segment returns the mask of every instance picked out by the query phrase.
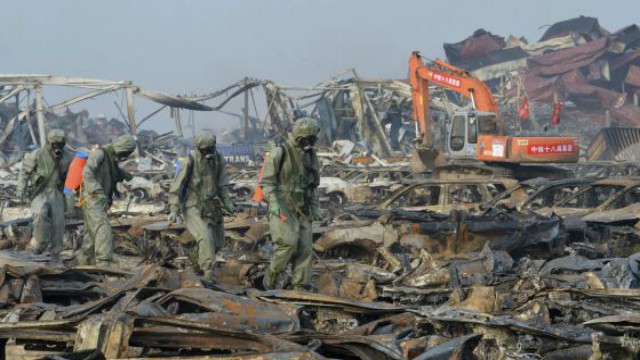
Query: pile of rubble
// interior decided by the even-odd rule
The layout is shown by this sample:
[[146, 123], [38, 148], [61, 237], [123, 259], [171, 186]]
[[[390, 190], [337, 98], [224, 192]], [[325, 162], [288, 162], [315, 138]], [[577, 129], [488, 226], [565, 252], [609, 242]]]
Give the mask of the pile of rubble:
[[[227, 242], [216, 263], [214, 283], [202, 281], [192, 257], [194, 242], [182, 224], [167, 225], [163, 202], [150, 205], [119, 199], [111, 210], [119, 268], [74, 267], [73, 251], [81, 241], [82, 223], [69, 218], [63, 256], [66, 267], [48, 265], [48, 258], [21, 251], [30, 239], [29, 218], [1, 222], [3, 251], [0, 260], [0, 338], [7, 339], [4, 348], [8, 357], [62, 359], [130, 358], [261, 359], [432, 359], [637, 358], [639, 350], [637, 298], [640, 299], [637, 245], [640, 238], [640, 181], [630, 179], [516, 180], [447, 175], [436, 178], [405, 172], [383, 199], [365, 204], [364, 198], [351, 198], [323, 222], [314, 224], [313, 293], [284, 290], [261, 291], [262, 278], [272, 253], [264, 206], [246, 203], [245, 212], [225, 219]], [[401, 173], [402, 169], [375, 169], [346, 168], [357, 175]], [[290, 280], [286, 275], [278, 283], [286, 290]], [[328, 174], [343, 176], [335, 167]]]

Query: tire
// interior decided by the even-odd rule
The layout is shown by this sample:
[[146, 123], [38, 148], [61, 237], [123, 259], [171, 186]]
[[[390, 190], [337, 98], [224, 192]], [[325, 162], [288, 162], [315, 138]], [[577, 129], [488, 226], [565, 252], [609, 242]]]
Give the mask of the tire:
[[135, 188], [131, 190], [131, 194], [133, 198], [135, 203], [139, 203], [150, 198], [146, 190], [142, 188]]
[[250, 189], [246, 188], [241, 188], [235, 191], [238, 198], [243, 199], [250, 198], [252, 193]]
[[335, 208], [341, 208], [345, 205], [346, 201], [345, 197], [342, 193], [335, 192], [333, 193], [328, 194], [329, 200], [328, 199], [329, 205], [330, 207]]

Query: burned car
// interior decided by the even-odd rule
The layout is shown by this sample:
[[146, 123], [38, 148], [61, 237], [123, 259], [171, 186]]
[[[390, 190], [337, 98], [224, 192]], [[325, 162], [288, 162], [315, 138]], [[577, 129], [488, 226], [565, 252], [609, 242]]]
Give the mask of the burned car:
[[236, 174], [231, 177], [230, 182], [232, 185], [232, 192], [238, 200], [246, 200], [250, 199], [256, 188], [258, 180], [258, 171], [243, 171]]
[[327, 258], [350, 258], [353, 253], [362, 258], [364, 253], [373, 259], [379, 251], [390, 251], [415, 255], [424, 249], [436, 258], [450, 257], [460, 253], [481, 251], [487, 243], [492, 249], [506, 251], [514, 257], [530, 256], [542, 259], [558, 255], [563, 252], [566, 236], [561, 220], [556, 214], [542, 215], [531, 212], [523, 213], [511, 209], [501, 208], [493, 208], [485, 211], [473, 213], [461, 209], [453, 210], [447, 214], [424, 210], [415, 211], [380, 209], [362, 209], [349, 213], [351, 219], [345, 220], [347, 213], [328, 226], [317, 230], [321, 233], [314, 245], [314, 249]]
[[346, 179], [335, 177], [321, 177], [318, 189], [321, 204], [331, 207], [340, 207], [347, 203], [358, 203], [363, 204], [370, 203], [376, 200], [384, 197], [402, 186], [402, 179], [411, 173], [408, 169], [383, 169], [381, 170], [370, 170], [360, 173], [356, 172], [350, 173]]
[[496, 196], [509, 190], [518, 184], [516, 180], [495, 178], [491, 179], [481, 178], [466, 178], [462, 179], [440, 179], [424, 180], [418, 183], [399, 190], [380, 203], [371, 208], [380, 210], [389, 209], [399, 209], [411, 211], [427, 210], [438, 212], [448, 212], [454, 209], [472, 209], [485, 202], [489, 201]]
[[[586, 239], [597, 240], [600, 236], [587, 231], [586, 223], [585, 219], [596, 219], [598, 214], [605, 212], [610, 212], [626, 214], [625, 208], [634, 209], [634, 205], [640, 203], [640, 178], [627, 178], [625, 179], [609, 179], [596, 181], [564, 200], [558, 202], [549, 207], [542, 208], [534, 211], [545, 214], [551, 212], [557, 214], [563, 218], [566, 228], [573, 240], [578, 241]], [[590, 218], [586, 216], [593, 214]]]
[[166, 201], [167, 199], [167, 195], [170, 185], [173, 180], [165, 176], [160, 175], [152, 177], [151, 179], [147, 176], [135, 173], [133, 179], [127, 182], [120, 184], [119, 187], [126, 189], [126, 193], [130, 195], [136, 203], [151, 201], [155, 200]]
[[595, 243], [600, 245], [599, 249], [604, 256], [623, 256], [634, 253], [640, 252], [640, 201], [618, 209], [606, 210], [589, 214], [582, 218], [586, 225], [585, 233], [589, 235], [592, 239], [596, 239]]
[[545, 207], [549, 207], [572, 196], [580, 190], [594, 182], [594, 178], [576, 178], [557, 180], [551, 180], [544, 178], [535, 178], [518, 183], [515, 187], [502, 193], [481, 206], [485, 209], [499, 204], [519, 210], [533, 210]]
[[524, 210], [534, 210], [560, 203], [572, 197], [583, 189], [587, 187], [596, 180], [592, 178], [579, 178], [575, 179], [555, 180], [543, 185], [536, 191], [529, 198], [520, 208]]

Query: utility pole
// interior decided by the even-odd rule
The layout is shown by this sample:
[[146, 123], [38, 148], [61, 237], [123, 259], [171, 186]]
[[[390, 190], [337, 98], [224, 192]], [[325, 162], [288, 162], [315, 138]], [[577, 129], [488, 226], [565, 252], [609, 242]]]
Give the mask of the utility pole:
[[[128, 82], [126, 87], [127, 109], [129, 128], [130, 135], [136, 138], [137, 136], [137, 126], [135, 118], [135, 109], [133, 99], [133, 87], [131, 82]], [[136, 157], [140, 157], [141, 153], [136, 140]]]
[[244, 93], [244, 99], [243, 118], [244, 141], [248, 142], [250, 141], [249, 136], [249, 109], [248, 111], [249, 103], [249, 90], [247, 89]]
[[172, 107], [170, 113], [175, 122], [177, 132], [179, 137], [181, 138], [184, 136], [183, 131], [181, 120], [181, 117], [180, 110], [177, 108]]
[[42, 147], [44, 147], [46, 143], [46, 130], [45, 126], [44, 113], [42, 101], [42, 88], [39, 84], [35, 85], [36, 101], [36, 113], [38, 126], [40, 145]]

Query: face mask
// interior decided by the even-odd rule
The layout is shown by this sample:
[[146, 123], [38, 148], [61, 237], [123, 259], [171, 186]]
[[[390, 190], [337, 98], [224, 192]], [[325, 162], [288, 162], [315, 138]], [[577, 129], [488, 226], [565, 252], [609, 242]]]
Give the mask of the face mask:
[[120, 152], [115, 154], [116, 156], [116, 161], [118, 162], [122, 162], [128, 159], [132, 152]]
[[312, 150], [317, 140], [317, 137], [313, 136], [308, 136], [306, 137], [300, 138], [298, 141], [298, 147], [306, 151]]
[[213, 160], [214, 158], [215, 150], [215, 146], [211, 146], [213, 147], [204, 148], [200, 148], [199, 150], [202, 156], [207, 160]]
[[57, 143], [52, 143], [51, 146], [53, 152], [56, 157], [58, 157], [62, 155], [66, 144], [63, 142], [55, 142]]

